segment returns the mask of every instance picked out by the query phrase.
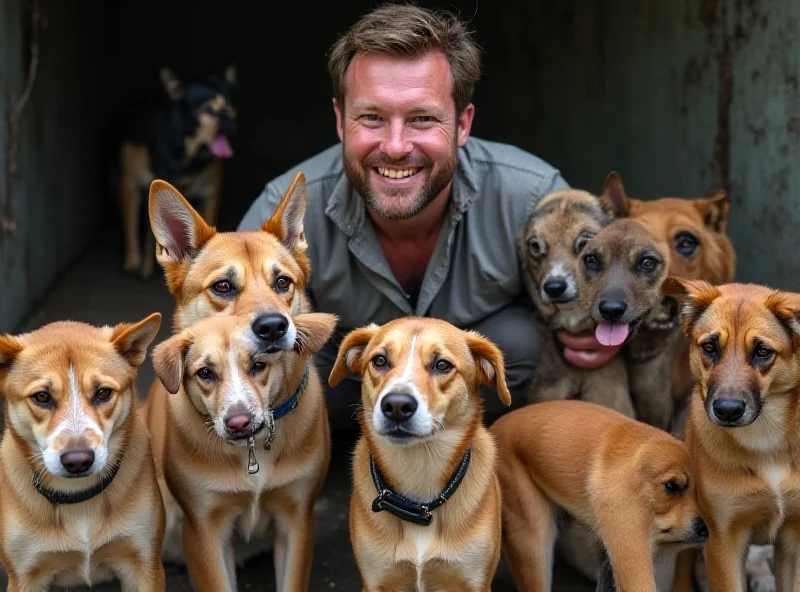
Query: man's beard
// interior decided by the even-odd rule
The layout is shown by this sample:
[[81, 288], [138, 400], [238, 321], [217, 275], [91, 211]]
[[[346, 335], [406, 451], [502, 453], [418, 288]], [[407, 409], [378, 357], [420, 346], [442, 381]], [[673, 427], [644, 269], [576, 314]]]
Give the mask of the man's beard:
[[[379, 155], [370, 155], [361, 162], [348, 158], [343, 143], [345, 172], [353, 185], [368, 206], [384, 219], [393, 220], [400, 220], [412, 218], [419, 213], [432, 202], [451, 181], [457, 166], [457, 144], [454, 143], [454, 150], [439, 168], [434, 168], [434, 162], [425, 156], [393, 161]], [[399, 188], [389, 188], [379, 193], [374, 188], [370, 176], [371, 171], [379, 167], [422, 169], [415, 175], [425, 175], [425, 179], [419, 189]], [[409, 191], [417, 191], [413, 198], [409, 195]]]

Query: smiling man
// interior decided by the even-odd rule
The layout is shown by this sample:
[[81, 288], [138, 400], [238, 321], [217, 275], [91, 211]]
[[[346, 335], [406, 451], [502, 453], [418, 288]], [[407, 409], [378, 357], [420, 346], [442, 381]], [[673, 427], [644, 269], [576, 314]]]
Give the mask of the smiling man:
[[[357, 327], [410, 315], [439, 317], [461, 328], [473, 328], [496, 343], [503, 352], [514, 407], [524, 403], [524, 389], [533, 376], [539, 356], [538, 339], [531, 323], [532, 305], [521, 280], [522, 261], [516, 246], [519, 229], [532, 207], [545, 193], [568, 186], [557, 170], [531, 154], [511, 146], [469, 137], [475, 109], [470, 99], [480, 72], [480, 52], [462, 22], [448, 13], [437, 13], [409, 5], [385, 5], [364, 16], [333, 46], [329, 57], [337, 130], [341, 141], [270, 182], [240, 223], [239, 230], [257, 229], [272, 213], [298, 170], [304, 171], [309, 185], [305, 227], [312, 270], [309, 292], [316, 310], [336, 314], [341, 318], [335, 337], [315, 358], [321, 375], [326, 382], [343, 335]], [[593, 336], [561, 336], [567, 360], [586, 369], [604, 365], [619, 349], [601, 346]], [[333, 429], [354, 425], [354, 411], [360, 400], [360, 385], [354, 376], [328, 391], [328, 405]], [[487, 421], [494, 419], [503, 409], [494, 395], [485, 397]]]

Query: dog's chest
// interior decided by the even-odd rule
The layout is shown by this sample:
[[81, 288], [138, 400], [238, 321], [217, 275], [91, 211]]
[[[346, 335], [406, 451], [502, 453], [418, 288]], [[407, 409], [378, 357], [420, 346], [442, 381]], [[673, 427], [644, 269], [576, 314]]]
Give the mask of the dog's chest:
[[797, 475], [787, 460], [764, 460], [758, 463], [752, 469], [758, 485], [750, 489], [750, 494], [741, 500], [739, 504], [726, 504], [730, 509], [725, 517], [727, 522], [737, 520], [740, 516], [745, 517], [749, 516], [758, 518], [754, 535], [756, 539], [765, 543], [773, 543], [778, 531], [789, 515], [800, 515], [800, 486], [797, 482]]

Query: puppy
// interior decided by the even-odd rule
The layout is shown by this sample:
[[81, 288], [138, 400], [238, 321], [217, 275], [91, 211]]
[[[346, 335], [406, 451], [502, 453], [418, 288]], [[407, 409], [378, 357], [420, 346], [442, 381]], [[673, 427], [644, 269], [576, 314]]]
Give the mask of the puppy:
[[551, 401], [529, 406], [510, 412], [496, 421], [489, 430], [497, 442], [497, 468], [503, 499], [503, 545], [518, 589], [527, 592], [550, 592], [552, 577], [553, 547], [557, 533], [558, 509], [564, 510], [595, 534], [607, 552], [609, 573], [600, 573], [597, 590], [616, 590], [622, 592], [667, 592], [671, 590], [677, 553], [687, 547], [701, 544], [708, 534], [697, 504], [690, 454], [683, 443], [667, 433], [596, 404], [579, 401]]
[[145, 427], [137, 415], [136, 374], [162, 322], [157, 312], [138, 323], [99, 328], [77, 322], [54, 322], [28, 334], [0, 337], [0, 389], [6, 398], [6, 431], [0, 447], [0, 558], [8, 575], [10, 592], [44, 591], [54, 584], [61, 586], [92, 585], [117, 577], [125, 590], [152, 591], [165, 590], [165, 576], [160, 556], [164, 530], [164, 513]]
[[163, 495], [174, 499], [182, 512], [182, 540], [189, 575], [195, 591], [221, 592], [237, 590], [233, 542], [234, 531], [245, 541], [264, 536], [272, 515], [275, 519], [275, 566], [277, 590], [307, 590], [315, 532], [313, 508], [327, 472], [329, 461], [329, 432], [322, 387], [310, 357], [324, 345], [334, 330], [336, 318], [330, 314], [311, 313], [294, 317], [289, 349], [277, 352], [258, 326], [260, 317], [249, 315], [211, 317], [195, 324], [158, 345], [152, 354], [156, 374], [170, 393], [149, 402], [153, 441], [160, 446], [153, 452], [169, 491]]
[[350, 509], [350, 535], [365, 591], [416, 590], [488, 591], [497, 566], [501, 547], [501, 497], [494, 469], [495, 455], [494, 443], [483, 425], [479, 386], [493, 384], [503, 404], [512, 404], [506, 384], [502, 354], [493, 343], [474, 332], [463, 331], [439, 319], [406, 317], [378, 326], [374, 324], [351, 331], [342, 342], [328, 382], [334, 386], [354, 371], [362, 376], [362, 407], [358, 417], [363, 432], [353, 456], [353, 490]]
[[705, 282], [672, 278], [666, 287], [667, 293], [680, 301], [684, 331], [690, 343], [690, 361], [695, 387], [685, 425], [686, 439], [697, 473], [699, 506], [710, 527], [705, 556], [711, 592], [743, 592], [747, 589], [744, 565], [748, 544], [776, 544], [775, 571], [779, 590], [795, 590], [800, 581], [800, 439], [798, 411], [800, 395], [800, 294], [783, 292], [759, 285], [727, 284], [715, 286]]
[[523, 277], [527, 290], [536, 306], [538, 314], [534, 315], [533, 321], [541, 338], [541, 355], [536, 374], [528, 390], [529, 403], [579, 397], [609, 407], [631, 417], [634, 413], [629, 393], [626, 368], [622, 357], [615, 357], [606, 365], [596, 370], [583, 370], [564, 360], [563, 347], [555, 336], [555, 332], [561, 330], [574, 333], [595, 329], [596, 323], [592, 318], [586, 305], [581, 306], [580, 296], [586, 299], [588, 287], [581, 269], [580, 256], [587, 243], [603, 228], [611, 222], [611, 204], [586, 192], [571, 189], [553, 192], [538, 202], [522, 229], [519, 246], [526, 270]]

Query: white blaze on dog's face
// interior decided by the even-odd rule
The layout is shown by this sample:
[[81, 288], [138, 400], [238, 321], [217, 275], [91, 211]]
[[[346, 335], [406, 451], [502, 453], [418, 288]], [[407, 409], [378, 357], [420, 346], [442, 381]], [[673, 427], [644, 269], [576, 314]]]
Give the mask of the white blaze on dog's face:
[[146, 350], [160, 328], [161, 316], [156, 313], [139, 323], [100, 328], [77, 322], [58, 322], [47, 325], [33, 332], [14, 337], [0, 337], [0, 386], [8, 402], [8, 426], [28, 447], [35, 466], [56, 477], [72, 478], [95, 475], [119, 460], [123, 436], [120, 426], [124, 425], [132, 410], [137, 368], [145, 360]]
[[486, 384], [494, 385], [502, 401], [510, 405], [510, 395], [506, 387], [502, 355], [494, 344], [474, 332], [463, 331], [446, 322], [437, 319], [401, 318], [380, 327], [373, 325], [351, 332], [343, 341], [329, 381], [333, 387], [351, 371], [358, 372], [362, 375], [363, 419], [373, 432], [394, 444], [413, 444], [425, 440], [439, 432], [456, 427], [465, 427], [471, 422], [480, 420], [480, 403], [479, 386]]
[[309, 313], [295, 317], [293, 325], [296, 331], [292, 349], [284, 350], [276, 356], [271, 340], [263, 338], [259, 332], [260, 315], [247, 315], [212, 317], [202, 320], [160, 344], [154, 350], [153, 361], [156, 374], [170, 393], [176, 394], [182, 386], [197, 411], [208, 418], [207, 422], [217, 436], [226, 440], [246, 442], [250, 436], [266, 438], [269, 407], [277, 397], [281, 387], [289, 375], [301, 371], [306, 358], [320, 349], [334, 331], [336, 316], [322, 313]]

